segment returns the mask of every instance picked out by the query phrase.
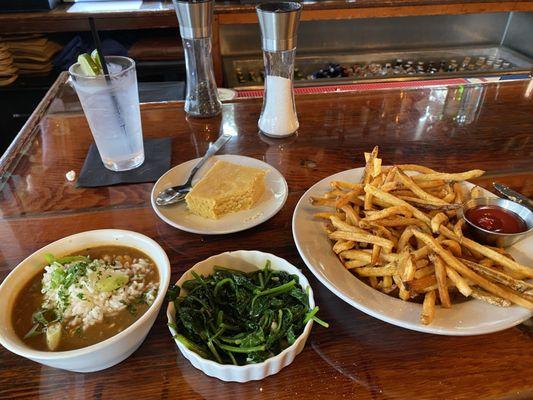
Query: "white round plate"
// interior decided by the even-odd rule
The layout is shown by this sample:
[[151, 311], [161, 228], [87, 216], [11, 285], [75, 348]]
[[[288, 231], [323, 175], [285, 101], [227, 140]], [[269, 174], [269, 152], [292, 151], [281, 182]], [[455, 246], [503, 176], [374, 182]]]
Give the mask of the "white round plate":
[[157, 181], [152, 190], [151, 197], [152, 208], [161, 219], [170, 225], [184, 231], [200, 234], [224, 234], [238, 232], [251, 228], [264, 222], [272, 217], [283, 207], [288, 195], [288, 186], [282, 174], [277, 170], [265, 162], [249, 157], [234, 155], [220, 155], [211, 157], [198, 172], [193, 181], [193, 185], [201, 179], [212, 166], [216, 160], [222, 160], [236, 164], [268, 170], [265, 179], [265, 193], [253, 209], [228, 214], [217, 220], [207, 219], [193, 214], [187, 209], [185, 201], [171, 206], [162, 207], [155, 204], [155, 199], [158, 193], [168, 187], [185, 182], [194, 166], [199, 162], [199, 158], [185, 162], [169, 170]]
[[[364, 168], [358, 168], [338, 173], [324, 179], [312, 186], [300, 199], [293, 214], [293, 236], [300, 255], [308, 267], [319, 280], [337, 296], [354, 307], [376, 318], [401, 327], [428, 333], [459, 336], [484, 334], [503, 330], [516, 325], [533, 316], [533, 312], [518, 306], [504, 308], [491, 305], [474, 299], [453, 305], [449, 310], [437, 307], [435, 319], [430, 325], [422, 325], [419, 320], [422, 304], [403, 301], [380, 292], [374, 289], [351, 274], [341, 263], [332, 250], [331, 245], [323, 230], [323, 222], [313, 217], [315, 213], [321, 211], [321, 207], [311, 206], [310, 196], [321, 196], [330, 188], [329, 181], [338, 180], [358, 182], [363, 174]], [[533, 235], [508, 248], [509, 253], [518, 261], [526, 265], [533, 265]], [[465, 183], [468, 188], [473, 187], [471, 183]]]

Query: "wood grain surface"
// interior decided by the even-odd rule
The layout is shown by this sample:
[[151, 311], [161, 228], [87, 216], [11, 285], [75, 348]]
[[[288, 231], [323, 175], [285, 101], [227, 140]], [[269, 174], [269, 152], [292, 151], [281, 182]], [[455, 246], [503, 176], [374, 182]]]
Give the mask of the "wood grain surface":
[[[105, 371], [87, 374], [70, 373], [42, 366], [0, 349], [0, 398], [95, 399], [158, 398], [271, 399], [522, 399], [533, 398], [533, 372], [532, 331], [523, 325], [497, 333], [474, 337], [445, 337], [409, 331], [372, 318], [341, 301], [313, 277], [300, 258], [292, 240], [291, 220], [295, 205], [305, 190], [317, 181], [339, 171], [364, 165], [361, 154], [378, 144], [385, 163], [420, 163], [439, 170], [459, 171], [471, 168], [485, 169], [488, 175], [476, 181], [486, 187], [496, 179], [527, 195], [533, 196], [533, 83], [523, 82], [405, 90], [372, 91], [344, 94], [297, 96], [297, 109], [301, 127], [298, 136], [282, 140], [267, 139], [256, 132], [261, 99], [227, 102], [219, 119], [191, 120], [185, 117], [182, 103], [149, 104], [142, 107], [144, 137], [173, 137], [172, 160], [173, 166], [201, 155], [218, 134], [220, 126], [230, 125], [237, 134], [220, 152], [256, 157], [277, 168], [286, 177], [290, 193], [284, 208], [270, 220], [245, 232], [220, 236], [200, 236], [179, 231], [160, 221], [150, 207], [149, 195], [153, 184], [135, 184], [82, 190], [64, 178], [68, 170], [79, 172], [92, 139], [84, 115], [68, 108], [43, 115], [30, 142], [21, 148], [21, 156], [6, 164], [0, 196], [0, 281], [26, 256], [53, 240], [82, 231], [101, 228], [129, 229], [148, 235], [160, 243], [171, 260], [173, 282], [196, 262], [226, 250], [255, 249], [280, 255], [301, 268], [313, 286], [321, 317], [332, 325], [328, 330], [315, 325], [304, 350], [288, 368], [261, 381], [243, 384], [222, 382], [204, 375], [183, 358], [169, 335], [163, 309], [145, 342], [129, 359]], [[67, 88], [57, 96], [68, 96]]]

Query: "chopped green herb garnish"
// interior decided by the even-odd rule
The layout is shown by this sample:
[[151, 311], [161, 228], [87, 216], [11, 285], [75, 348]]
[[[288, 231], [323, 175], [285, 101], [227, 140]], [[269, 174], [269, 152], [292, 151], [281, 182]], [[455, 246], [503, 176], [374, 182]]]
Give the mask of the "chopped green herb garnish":
[[33, 325], [33, 326], [23, 338], [24, 339], [30, 338], [41, 334], [43, 333], [42, 326], [38, 323], [37, 323]]
[[127, 305], [127, 309], [130, 314], [135, 315], [136, 315], [137, 311], [137, 310], [136, 306], [132, 303], [131, 303]]
[[55, 261], [55, 257], [50, 253], [45, 253], [44, 255], [45, 261], [46, 259], [47, 264], [51, 264]]
[[84, 300], [84, 293], [81, 293], [81, 292], [77, 294], [77, 297], [82, 300]]
[[66, 256], [55, 260], [55, 262], [59, 263], [60, 264], [67, 264], [79, 261], [86, 263], [88, 263], [92, 260], [85, 256], [81, 256], [77, 255], [79, 256]]

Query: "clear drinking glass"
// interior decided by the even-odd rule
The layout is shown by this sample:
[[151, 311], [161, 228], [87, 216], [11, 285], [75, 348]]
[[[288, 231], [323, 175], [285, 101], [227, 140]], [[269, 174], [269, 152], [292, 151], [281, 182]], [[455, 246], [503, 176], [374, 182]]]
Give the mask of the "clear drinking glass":
[[135, 63], [131, 58], [116, 56], [110, 56], [106, 58], [110, 76], [85, 76], [81, 71], [78, 62], [69, 68], [70, 82], [75, 89], [80, 101], [100, 155], [105, 167], [114, 171], [123, 171], [133, 169], [141, 165], [144, 161], [144, 153], [140, 111]]

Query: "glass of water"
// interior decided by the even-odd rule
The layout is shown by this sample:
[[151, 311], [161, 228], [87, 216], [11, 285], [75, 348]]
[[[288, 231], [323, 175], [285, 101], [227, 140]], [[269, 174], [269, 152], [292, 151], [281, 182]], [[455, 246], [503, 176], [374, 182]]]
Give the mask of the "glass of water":
[[124, 171], [136, 168], [144, 162], [144, 152], [138, 91], [135, 63], [131, 58], [116, 56], [106, 56], [109, 73], [107, 77], [103, 75], [87, 76], [82, 73], [79, 63], [74, 64], [69, 68], [70, 82], [75, 89], [79, 98], [104, 166], [112, 171]]

